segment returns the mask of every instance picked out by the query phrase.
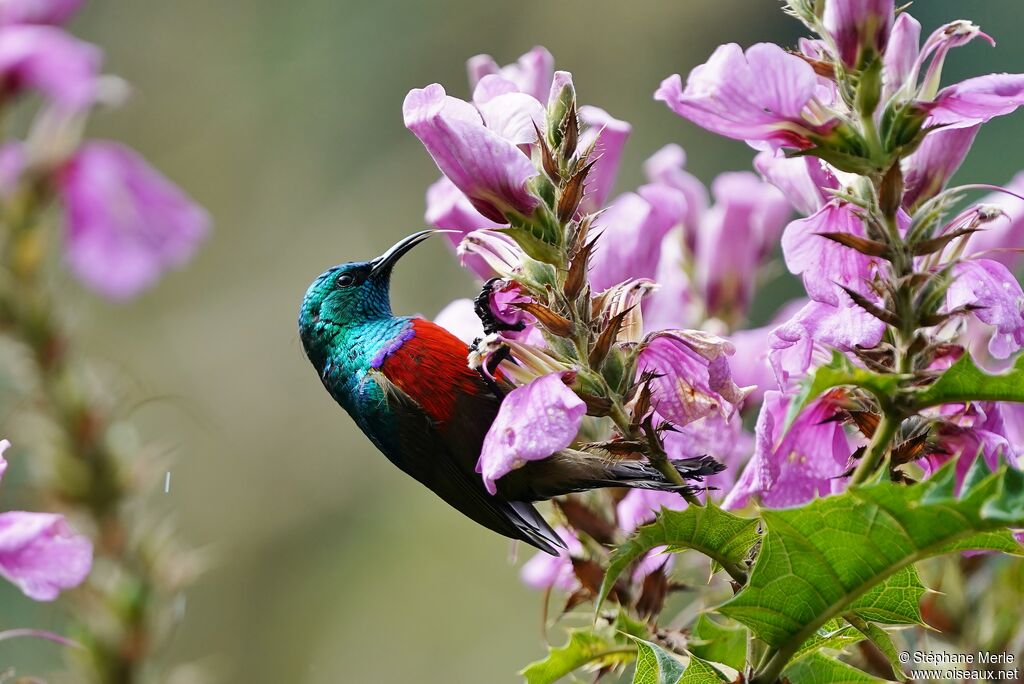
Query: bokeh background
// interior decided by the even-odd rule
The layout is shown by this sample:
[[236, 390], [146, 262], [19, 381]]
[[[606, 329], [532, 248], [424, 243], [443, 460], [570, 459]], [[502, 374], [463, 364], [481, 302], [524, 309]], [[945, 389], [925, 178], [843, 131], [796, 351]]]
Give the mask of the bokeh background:
[[[157, 486], [152, 505], [176, 519], [187, 543], [209, 550], [214, 564], [187, 596], [184, 622], [164, 658], [202, 661], [227, 682], [335, 684], [339, 682], [496, 683], [517, 681], [515, 671], [544, 652], [540, 596], [519, 583], [507, 543], [450, 510], [383, 459], [321, 388], [301, 350], [294, 319], [306, 284], [329, 264], [376, 255], [403, 235], [422, 227], [423, 193], [438, 173], [420, 145], [402, 126], [401, 102], [408, 89], [439, 80], [453, 95], [468, 96], [464, 59], [485, 51], [507, 64], [536, 43], [548, 46], [561, 68], [573, 71], [581, 103], [595, 104], [634, 124], [617, 190], [636, 187], [643, 159], [668, 141], [685, 146], [691, 170], [708, 182], [720, 171], [749, 168], [752, 152], [742, 144], [714, 137], [679, 119], [650, 97], [663, 76], [690, 71], [724, 41], [793, 43], [803, 27], [780, 12], [778, 0], [633, 0], [523, 0], [507, 3], [448, 0], [361, 3], [348, 0], [93, 0], [71, 28], [105, 48], [107, 71], [126, 77], [135, 90], [126, 108], [96, 117], [91, 133], [126, 140], [210, 209], [217, 229], [194, 263], [130, 305], [113, 306], [67, 286], [72, 323], [147, 433], [174, 454], [170, 493]], [[966, 14], [1002, 42], [995, 51], [980, 41], [952, 53], [944, 82], [991, 71], [1024, 71], [1020, 0], [926, 0], [912, 8], [927, 31]], [[473, 295], [473, 282], [438, 241], [420, 248], [398, 268], [393, 287], [395, 311], [433, 315], [453, 298]], [[984, 128], [960, 177], [997, 184], [1024, 167], [1024, 117], [999, 118]], [[55, 649], [47, 644], [22, 641], [0, 644], [0, 665], [42, 673], [54, 668]], [[27, 605], [5, 586], [0, 596], [3, 624], [60, 624], [59, 607]], [[785, 280], [761, 293], [756, 315], [764, 321], [797, 287]]]

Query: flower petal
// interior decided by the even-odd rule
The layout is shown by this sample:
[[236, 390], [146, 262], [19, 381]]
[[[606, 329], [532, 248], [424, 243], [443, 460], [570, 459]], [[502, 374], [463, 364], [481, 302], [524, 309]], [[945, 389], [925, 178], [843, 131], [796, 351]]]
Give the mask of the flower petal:
[[48, 26], [14, 25], [0, 28], [0, 80], [6, 90], [16, 92], [30, 88], [40, 91], [56, 105], [69, 110], [77, 110], [91, 105], [95, 96], [101, 57], [99, 49], [92, 45], [76, 39], [58, 28]]
[[578, 433], [587, 406], [563, 383], [561, 374], [553, 373], [538, 378], [523, 386], [512, 390], [503, 400], [498, 414], [487, 433], [476, 469], [482, 476], [487, 489], [492, 495], [496, 493], [496, 480], [530, 461], [541, 460], [570, 445]]
[[632, 129], [627, 122], [616, 119], [603, 110], [589, 105], [579, 107], [579, 118], [586, 128], [580, 136], [579, 149], [584, 150], [594, 147], [590, 159], [595, 160], [586, 182], [586, 194], [580, 209], [586, 213], [593, 212], [602, 208], [614, 185], [620, 163], [623, 149]]
[[934, 102], [924, 105], [931, 115], [925, 125], [943, 125], [951, 127], [970, 127], [1013, 112], [1024, 103], [1024, 74], [1003, 74], [987, 75], [969, 79], [948, 87], [940, 91]]
[[154, 283], [165, 270], [181, 266], [189, 260], [209, 230], [209, 218], [206, 212], [135, 152], [120, 144], [107, 141], [94, 141], [83, 145], [61, 172], [58, 181], [60, 195], [67, 214], [66, 258], [72, 270], [83, 283], [104, 296], [117, 300], [130, 298]]
[[1024, 292], [1014, 275], [1001, 263], [987, 259], [966, 259], [953, 266], [953, 279], [946, 293], [946, 306], [949, 311], [967, 305], [981, 307], [972, 313], [977, 319], [997, 329], [989, 344], [989, 350], [995, 358], [1006, 358], [1024, 346]]
[[38, 601], [49, 601], [55, 599], [61, 590], [74, 587], [84, 581], [92, 566], [92, 545], [88, 538], [75, 533], [61, 515], [15, 511], [0, 514], [0, 574], [20, 588], [28, 597]]
[[904, 206], [910, 207], [925, 202], [941, 192], [965, 159], [980, 128], [980, 124], [968, 127], [939, 129], [928, 133], [915, 152], [903, 160], [903, 170], [905, 182]]

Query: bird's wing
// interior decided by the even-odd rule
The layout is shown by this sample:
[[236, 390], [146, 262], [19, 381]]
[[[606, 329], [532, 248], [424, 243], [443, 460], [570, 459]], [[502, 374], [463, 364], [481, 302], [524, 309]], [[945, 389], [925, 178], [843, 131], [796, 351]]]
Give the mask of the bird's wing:
[[476, 522], [500, 534], [524, 541], [552, 555], [557, 555], [564, 544], [539, 513], [528, 502], [508, 502], [490, 495], [484, 488], [479, 476], [467, 473], [459, 466], [437, 428], [421, 406], [381, 372], [370, 371], [370, 376], [382, 390], [390, 411], [388, 428], [392, 431], [393, 443], [399, 445], [399, 453], [388, 454], [392, 461], [407, 473], [429, 488], [449, 504]]

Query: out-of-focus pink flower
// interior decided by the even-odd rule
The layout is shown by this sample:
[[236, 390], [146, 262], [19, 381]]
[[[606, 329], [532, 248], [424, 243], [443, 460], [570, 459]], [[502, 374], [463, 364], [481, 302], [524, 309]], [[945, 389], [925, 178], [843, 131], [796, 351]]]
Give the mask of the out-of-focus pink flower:
[[732, 415], [753, 388], [739, 388], [732, 379], [727, 356], [734, 354], [734, 347], [725, 339], [699, 331], [669, 330], [652, 333], [642, 343], [637, 361], [638, 373], [652, 372], [658, 376], [651, 381], [652, 405], [664, 419], [679, 427], [716, 413], [727, 417]]
[[[18, 511], [0, 513], [0, 575], [13, 583], [28, 597], [38, 601], [50, 601], [55, 599], [61, 590], [74, 587], [81, 583], [89, 573], [92, 563], [92, 545], [88, 538], [74, 532], [61, 515]], [[3, 456], [11, 442], [0, 439], [0, 480], [8, 464]]]
[[685, 208], [685, 199], [681, 191], [666, 186], [650, 184], [639, 189], [637, 193], [626, 193], [618, 197], [595, 221], [592, 231], [602, 233], [591, 260], [590, 284], [594, 291], [601, 291], [631, 278], [653, 278], [660, 258], [659, 250], [663, 238], [680, 219]]
[[781, 244], [787, 268], [795, 275], [801, 275], [808, 294], [813, 300], [838, 306], [842, 291], [837, 285], [843, 285], [863, 294], [870, 292], [869, 279], [874, 268], [872, 258], [820, 235], [820, 233], [845, 233], [864, 238], [865, 233], [863, 222], [854, 212], [852, 205], [839, 201], [832, 201], [812, 216], [794, 221], [787, 226], [783, 234]]
[[695, 68], [689, 76], [684, 90], [680, 76], [674, 75], [664, 80], [654, 96], [656, 100], [664, 101], [674, 112], [706, 129], [724, 136], [750, 142], [763, 142], [775, 147], [783, 146], [804, 149], [813, 146], [809, 136], [827, 134], [836, 125], [833, 119], [822, 120], [809, 110], [819, 85], [817, 76], [807, 62], [773, 44], [760, 42], [744, 52], [737, 44], [720, 45], [705, 64]]
[[1004, 187], [1014, 194], [1002, 192], [992, 193], [981, 200], [979, 204], [996, 208], [1002, 211], [1003, 215], [986, 224], [980, 232], [970, 235], [969, 252], [997, 261], [1014, 270], [1020, 265], [1022, 255], [1018, 250], [1024, 243], [1024, 201], [1014, 195], [1024, 195], [1024, 172], [1020, 172]]
[[896, 19], [893, 27], [888, 45], [883, 58], [883, 97], [887, 98], [897, 91], [916, 73], [914, 69], [918, 58], [920, 47], [921, 24], [907, 12], [902, 12]]
[[672, 328], [683, 328], [695, 321], [697, 313], [693, 311], [694, 303], [694, 293], [693, 286], [685, 270], [685, 258], [683, 248], [683, 237], [681, 229], [674, 229], [663, 239], [654, 279], [658, 287], [642, 304], [645, 329], [650, 332]]
[[587, 406], [563, 383], [561, 374], [553, 373], [536, 379], [511, 391], [503, 400], [499, 412], [485, 437], [476, 471], [481, 474], [488, 492], [496, 494], [495, 480], [531, 461], [544, 459], [572, 443], [578, 432]]
[[903, 170], [905, 181], [904, 206], [910, 207], [925, 202], [941, 192], [965, 159], [980, 128], [980, 124], [971, 127], [940, 129], [928, 133], [918, 148], [913, 154], [903, 160]]
[[67, 110], [78, 110], [92, 105], [96, 92], [97, 79], [101, 61], [101, 52], [95, 46], [76, 39], [60, 29], [48, 26], [13, 25], [0, 27], [0, 95], [11, 96], [28, 89], [37, 90], [55, 105]]
[[565, 542], [566, 548], [558, 549], [558, 556], [553, 556], [543, 552], [539, 552], [523, 565], [520, 571], [520, 578], [526, 585], [539, 590], [553, 588], [566, 592], [572, 592], [580, 585], [573, 570], [572, 557], [580, 557], [583, 553], [583, 546], [573, 531], [564, 526], [559, 526], [554, 529], [559, 537]]
[[829, 189], [838, 189], [839, 184], [833, 173], [824, 167], [822, 162], [814, 157], [788, 157], [777, 151], [763, 151], [755, 157], [754, 166], [766, 181], [776, 187], [799, 213], [808, 216], [817, 213], [831, 198], [825, 191]]
[[967, 305], [977, 307], [972, 313], [977, 319], [997, 329], [989, 343], [989, 352], [995, 357], [1001, 359], [1006, 358], [1024, 346], [1024, 292], [1016, 278], [1002, 263], [988, 259], [964, 259], [953, 266], [953, 278], [946, 294], [946, 306], [949, 311]]
[[682, 219], [685, 243], [691, 253], [695, 248], [697, 228], [700, 218], [708, 208], [709, 202], [708, 191], [700, 180], [685, 170], [686, 154], [683, 148], [675, 144], [669, 144], [660, 149], [644, 163], [644, 172], [650, 182], [674, 188], [682, 192], [686, 202], [685, 210]]
[[852, 302], [846, 293], [840, 293], [838, 306], [815, 301], [808, 302], [788, 320], [771, 331], [768, 340], [769, 351], [768, 357], [780, 388], [789, 388], [792, 381], [803, 376], [813, 364], [828, 361], [832, 349], [847, 351], [859, 346], [871, 348], [880, 341], [885, 331], [885, 324]]
[[70, 19], [77, 11], [82, 4], [82, 0], [0, 0], [0, 27], [15, 24], [42, 24], [61, 25]]
[[0, 197], [8, 198], [17, 186], [25, 167], [26, 161], [24, 143], [19, 140], [12, 140], [0, 146]]
[[586, 105], [579, 108], [579, 117], [585, 128], [580, 137], [579, 146], [581, 150], [593, 149], [590, 159], [595, 163], [587, 178], [585, 189], [586, 193], [581, 206], [581, 211], [587, 213], [600, 210], [613, 189], [621, 159], [623, 149], [631, 131], [631, 126], [627, 122], [616, 119], [603, 110], [592, 106]]
[[154, 283], [166, 269], [182, 266], [192, 255], [209, 230], [209, 219], [206, 212], [132, 150], [115, 142], [97, 141], [84, 144], [61, 171], [58, 178], [59, 192], [67, 214], [66, 258], [73, 272], [85, 284], [106, 297], [117, 300], [130, 298]]
[[474, 301], [466, 298], [454, 300], [442, 309], [433, 319], [436, 324], [446, 329], [468, 345], [478, 338], [483, 337], [484, 333], [482, 323], [476, 314]]
[[735, 487], [728, 495], [723, 504], [726, 509], [741, 508], [747, 504], [751, 496], [759, 496], [763, 506], [778, 508], [800, 505], [818, 496], [840, 491], [846, 484], [839, 477], [845, 472], [853, 450], [841, 423], [830, 420], [838, 409], [827, 395], [810, 404], [796, 419], [791, 427], [783, 434], [789, 402], [780, 392], [766, 393], [755, 431], [756, 446], [754, 454]]
[[779, 191], [750, 172], [723, 173], [715, 179], [711, 189], [716, 203], [700, 220], [694, 257], [696, 280], [710, 315], [726, 318], [745, 312], [752, 298], [755, 281], [753, 275], [774, 246], [791, 213], [789, 203]]
[[551, 86], [554, 69], [554, 58], [546, 48], [537, 45], [519, 58], [517, 62], [501, 68], [490, 55], [483, 54], [472, 57], [467, 63], [467, 68], [471, 90], [475, 88], [482, 78], [489, 75], [497, 75], [515, 84], [518, 91], [528, 94], [540, 102], [545, 102]]
[[835, 45], [838, 52], [838, 56], [848, 68], [858, 68], [864, 56], [881, 55], [886, 49], [895, 18], [895, 7], [894, 0], [829, 0], [825, 5], [822, 23]]
[[806, 305], [806, 300], [793, 300], [781, 308], [767, 325], [762, 327], [737, 330], [730, 334], [729, 338], [735, 347], [737, 352], [730, 358], [730, 366], [734, 380], [738, 385], [755, 387], [748, 398], [751, 404], [760, 403], [766, 391], [778, 388], [778, 380], [769, 361], [770, 343], [773, 339], [773, 333], [780, 326], [795, 318], [800, 310]]
[[[527, 154], [518, 147], [526, 140], [521, 139], [509, 140], [490, 128], [482, 112], [469, 103], [447, 95], [440, 84], [432, 84], [423, 89], [413, 89], [406, 97], [403, 106], [405, 124], [424, 145], [440, 169], [483, 216], [498, 223], [506, 223], [505, 212], [510, 211], [525, 215], [530, 215], [539, 202], [527, 191], [526, 182], [538, 173]], [[506, 133], [523, 134], [522, 121], [502, 106], [507, 103], [499, 102], [490, 106], [493, 121]], [[508, 97], [515, 92], [494, 98]], [[524, 104], [517, 98], [515, 105]]]
[[[457, 231], [444, 233], [445, 237], [453, 247], [457, 247], [465, 236], [474, 230], [496, 228], [502, 225], [484, 217], [475, 209], [467, 197], [446, 177], [443, 176], [427, 189], [425, 221], [434, 227], [448, 231]], [[495, 273], [482, 258], [469, 256], [462, 264], [484, 279], [491, 277]]]

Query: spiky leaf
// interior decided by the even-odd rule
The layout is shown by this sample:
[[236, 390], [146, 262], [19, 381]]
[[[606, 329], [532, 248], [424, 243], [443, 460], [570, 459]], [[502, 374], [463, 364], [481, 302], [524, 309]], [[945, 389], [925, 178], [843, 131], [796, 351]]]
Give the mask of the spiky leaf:
[[735, 566], [743, 562], [752, 547], [758, 541], [757, 520], [741, 518], [710, 504], [703, 506], [690, 506], [682, 511], [662, 510], [653, 523], [639, 528], [629, 540], [614, 551], [609, 562], [609, 566], [596, 603], [597, 609], [607, 596], [620, 574], [633, 562], [652, 549], [661, 546], [668, 546], [671, 552], [692, 548], [708, 556], [721, 565]]
[[707, 614], [700, 614], [691, 630], [692, 636], [687, 649], [693, 654], [704, 660], [723, 664], [741, 672], [744, 667], [746, 658], [746, 648], [748, 631], [744, 627], [732, 625], [724, 625], [711, 619]]
[[815, 653], [794, 663], [784, 671], [783, 678], [789, 680], [790, 684], [869, 684], [883, 681], [847, 664], [819, 653]]
[[550, 648], [547, 657], [529, 665], [520, 673], [528, 684], [552, 684], [575, 670], [586, 666], [595, 669], [625, 665], [634, 660], [636, 656], [635, 650], [624, 643], [624, 639], [616, 639], [613, 635], [585, 629], [571, 630], [568, 643], [562, 647]]
[[747, 585], [719, 610], [751, 628], [755, 634], [783, 653], [794, 653], [826, 622], [850, 610], [867, 621], [900, 623], [919, 620], [917, 603], [923, 589], [911, 564], [928, 557], [948, 552], [977, 549], [1020, 554], [1022, 550], [1005, 527], [1024, 525], [1024, 474], [1004, 469], [989, 475], [977, 473], [967, 478], [959, 496], [953, 495], [954, 462], [948, 464], [926, 483], [908, 488], [885, 481], [851, 488], [846, 493], [816, 500], [800, 508], [762, 512], [768, 531]]
[[922, 408], [949, 403], [957, 403], [969, 401], [999, 401], [1024, 402], [1024, 355], [1020, 356], [1012, 369], [1005, 373], [994, 375], [986, 373], [977, 366], [969, 355], [965, 354], [942, 374], [936, 381], [912, 397], [915, 407]]

